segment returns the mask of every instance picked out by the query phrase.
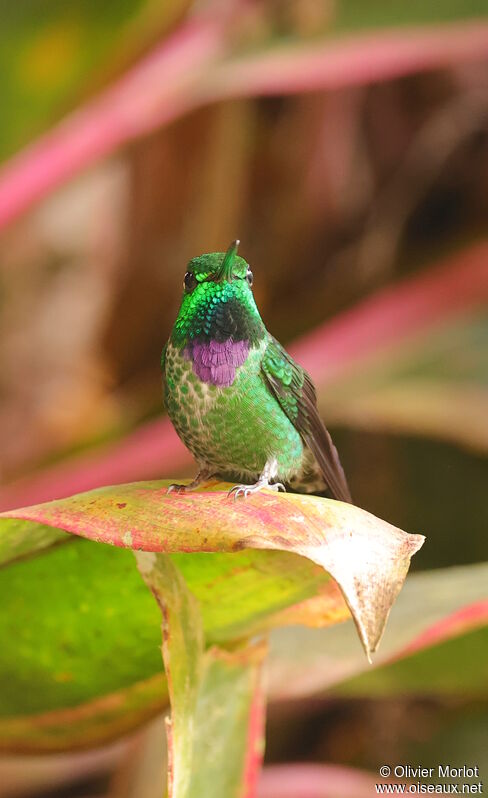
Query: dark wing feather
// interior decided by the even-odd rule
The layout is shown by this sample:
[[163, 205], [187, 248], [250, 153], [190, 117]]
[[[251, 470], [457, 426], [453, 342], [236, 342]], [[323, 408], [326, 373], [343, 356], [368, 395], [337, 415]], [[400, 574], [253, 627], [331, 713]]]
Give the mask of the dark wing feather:
[[290, 357], [277, 340], [271, 336], [262, 361], [262, 370], [267, 383], [284, 411], [314, 455], [325, 480], [334, 498], [351, 503], [351, 496], [337, 451], [327, 430], [318, 413], [315, 388], [308, 374]]

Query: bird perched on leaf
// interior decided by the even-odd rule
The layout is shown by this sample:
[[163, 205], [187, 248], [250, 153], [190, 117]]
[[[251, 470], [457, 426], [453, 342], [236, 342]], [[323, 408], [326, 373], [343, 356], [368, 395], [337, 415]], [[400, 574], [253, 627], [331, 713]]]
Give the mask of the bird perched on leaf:
[[205, 254], [191, 260], [184, 278], [184, 294], [175, 324], [162, 354], [164, 397], [169, 416], [178, 434], [198, 463], [198, 474], [189, 485], [172, 485], [169, 490], [190, 491], [214, 477], [238, 483], [229, 493], [246, 496], [263, 488], [284, 491], [286, 486], [297, 492], [321, 492], [328, 490], [333, 497], [346, 502], [352, 500], [335, 446], [318, 413], [314, 386], [309, 376], [266, 329], [256, 306], [252, 290], [253, 275], [247, 262], [237, 255], [239, 241], [233, 241], [226, 253]]

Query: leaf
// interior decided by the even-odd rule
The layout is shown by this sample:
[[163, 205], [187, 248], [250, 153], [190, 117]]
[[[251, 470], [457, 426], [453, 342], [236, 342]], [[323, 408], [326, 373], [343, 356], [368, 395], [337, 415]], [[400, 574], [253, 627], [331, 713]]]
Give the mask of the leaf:
[[389, 611], [403, 583], [411, 557], [422, 545], [424, 538], [419, 535], [409, 535], [355, 506], [316, 497], [289, 493], [277, 496], [269, 492], [237, 503], [227, 496], [230, 485], [222, 484], [218, 490], [207, 489], [187, 495], [167, 494], [167, 483], [148, 482], [105, 488], [42, 505], [10, 511], [6, 517], [33, 521], [65, 530], [94, 540], [139, 550], [172, 552], [225, 551], [234, 552], [249, 548], [289, 551], [306, 557], [324, 568], [339, 584], [354, 620], [367, 655], [375, 650], [380, 640]]
[[[134, 567], [132, 553], [58, 532], [57, 544], [40, 550], [36, 532], [45, 540], [45, 527], [23, 522], [21, 531], [30, 533], [34, 556], [12, 561], [0, 571], [0, 639], [5, 642], [0, 648], [0, 682], [10, 687], [0, 695], [0, 716], [47, 714], [43, 722], [32, 721], [38, 732], [45, 730], [45, 747], [60, 745], [55, 733], [56, 723], [64, 723], [64, 707], [86, 706], [85, 714], [72, 711], [69, 739], [85, 737], [84, 718], [89, 719], [98, 710], [106, 712], [106, 726], [116, 731], [116, 723], [123, 723], [118, 706], [130, 701], [135, 721], [141, 709], [139, 699], [155, 701], [153, 713], [164, 704], [165, 689], [161, 679], [156, 678], [160, 669], [158, 611]], [[335, 583], [317, 566], [293, 554], [261, 551], [242, 551], [230, 556], [218, 553], [176, 554], [172, 556], [201, 605], [206, 636], [212, 645], [265, 631], [273, 625], [286, 622], [281, 613], [288, 606], [302, 603], [319, 592], [322, 602], [322, 622], [336, 622], [349, 617], [349, 612]], [[11, 524], [2, 519], [0, 523], [0, 541]], [[104, 710], [103, 699], [112, 695]], [[5, 739], [2, 727], [0, 721], [0, 740]], [[19, 522], [13, 521], [14, 528], [19, 529]]]
[[[272, 701], [322, 693], [327, 690], [346, 695], [383, 695], [424, 692], [453, 695], [462, 690], [464, 694], [478, 695], [486, 693], [485, 661], [488, 655], [488, 610], [486, 599], [487, 565], [452, 568], [411, 575], [398, 598], [381, 647], [374, 663], [375, 668], [365, 673], [365, 664], [357, 649], [357, 642], [350, 626], [344, 625], [326, 630], [284, 629], [273, 631], [268, 681]], [[22, 751], [46, 751], [98, 745], [129, 730], [165, 707], [167, 695], [163, 678], [157, 674], [118, 693], [112, 693], [79, 706], [15, 718], [0, 718], [0, 749]], [[157, 617], [151, 647], [157, 652]], [[10, 678], [15, 687], [13, 668], [20, 658], [16, 651]], [[295, 608], [290, 608], [289, 622], [298, 623], [301, 618], [292, 616]], [[117, 643], [112, 650], [113, 662], [117, 661]], [[18, 688], [28, 692], [31, 682], [27, 682]], [[107, 572], [117, 560], [107, 560]], [[88, 585], [96, 591], [97, 579]], [[97, 546], [113, 555], [116, 551]], [[139, 645], [144, 644], [145, 635], [141, 634]]]
[[483, 452], [488, 450], [488, 362], [486, 342], [488, 338], [488, 316], [480, 310], [450, 321], [433, 330], [421, 332], [412, 340], [396, 346], [359, 366], [355, 374], [332, 387], [322, 399], [322, 409], [333, 422], [363, 428], [425, 435], [452, 441]]
[[[134, 687], [134, 725], [140, 722], [146, 691], [156, 713], [164, 700], [164, 689], [153, 682], [159, 670], [157, 610], [133, 566], [130, 552], [66, 535], [61, 528], [102, 541], [137, 549], [173, 551], [171, 559], [200, 603], [207, 645], [226, 644], [286, 623], [330, 624], [346, 619], [350, 615], [336, 582], [324, 571], [324, 566], [341, 582], [369, 648], [377, 642], [391, 602], [400, 588], [411, 554], [421, 545], [421, 536], [408, 536], [358, 508], [327, 500], [289, 494], [279, 497], [269, 492], [238, 503], [227, 499], [225, 492], [213, 490], [182, 497], [166, 494], [165, 483], [143, 483], [104, 489], [61, 501], [7, 513], [0, 520], [0, 554], [5, 566], [0, 572], [0, 638], [9, 643], [0, 647], [0, 682], [9, 683], [9, 692], [0, 696], [0, 747], [29, 750], [62, 748], [64, 741], [60, 733], [67, 708], [74, 708], [66, 745], [83, 745], [85, 740], [103, 739], [105, 720], [107, 736], [117, 735], [117, 724], [130, 725], [130, 714], [122, 721], [117, 708]], [[97, 703], [110, 696], [106, 717], [96, 719]], [[351, 564], [356, 570], [358, 582], [351, 577]], [[381, 559], [381, 572], [374, 569]], [[19, 539], [23, 556], [19, 559]]]
[[2, 96], [4, 119], [0, 132], [0, 160], [12, 153], [36, 135], [69, 107], [86, 89], [87, 84], [96, 87], [105, 84], [115, 68], [127, 64], [152, 38], [156, 27], [161, 33], [172, 25], [188, 6], [188, 0], [167, 0], [163, 3], [156, 3], [152, 0], [128, 0], [102, 8], [89, 0], [78, 0], [75, 7], [55, 0], [44, 5], [27, 0], [20, 4], [3, 9], [0, 33], [0, 67], [3, 75]]
[[[204, 652], [204, 631], [198, 603], [188, 589], [182, 576], [166, 554], [138, 553], [137, 558], [139, 569], [162, 610], [163, 656], [169, 687], [171, 706], [171, 718], [167, 723], [169, 769], [168, 778], [168, 798], [198, 798], [211, 793], [216, 798], [230, 798], [240, 796], [246, 778], [255, 783], [262, 740], [262, 712], [260, 669], [266, 650], [262, 644], [246, 645], [231, 652], [214, 646]], [[252, 762], [251, 773], [247, 763]]]
[[0, 171], [0, 228], [12, 221], [34, 202], [101, 157], [117, 150], [121, 145], [164, 125], [201, 103], [196, 90], [208, 64], [216, 58], [222, 46], [222, 19], [204, 19], [188, 21], [110, 86], [98, 97], [66, 117], [48, 133], [42, 136], [22, 153], [13, 157]]
[[305, 43], [293, 40], [230, 59], [211, 75], [212, 96], [218, 100], [241, 97], [284, 95], [319, 90], [331, 90], [364, 85], [423, 71], [451, 66], [455, 63], [475, 61], [476, 53], [486, 52], [487, 25], [482, 21], [458, 25], [441, 25], [424, 29], [412, 27], [406, 30], [393, 27], [389, 30], [361, 33], [333, 39], [326, 37]]
[[302, 337], [292, 348], [292, 354], [312, 375], [318, 386], [327, 386], [328, 391], [357, 372], [359, 368], [367, 369], [374, 367], [376, 359], [385, 357], [413, 344], [430, 334], [434, 335], [445, 326], [479, 312], [488, 303], [488, 272], [486, 265], [488, 254], [488, 241], [484, 240], [454, 253], [419, 272], [397, 281], [363, 300], [357, 305]]
[[[443, 25], [357, 34], [333, 42], [326, 31], [318, 40], [283, 42], [278, 47], [274, 37], [260, 46], [248, 41], [245, 54], [236, 53], [232, 43], [231, 27], [218, 9], [216, 13], [186, 20], [173, 35], [157, 46], [99, 96], [71, 115], [6, 165], [0, 175], [0, 228], [10, 223], [34, 203], [83, 169], [137, 138], [168, 124], [184, 114], [202, 105], [231, 98], [289, 94], [359, 85], [429, 69], [477, 60], [485, 55], [488, 38], [488, 27], [483, 21], [454, 25]], [[233, 25], [245, 24], [247, 11], [245, 4], [236, 3]], [[414, 23], [420, 15], [418, 6], [413, 15], [402, 13], [400, 21]], [[467, 16], [459, 9], [446, 17], [457, 19]], [[427, 21], [443, 20], [443, 16], [433, 13]], [[344, 17], [339, 25], [343, 30], [349, 26]], [[378, 18], [385, 23], [383, 8]]]
[[458, 636], [425, 640], [420, 647], [402, 652], [399, 658], [387, 661], [372, 674], [363, 673], [341, 684], [334, 692], [347, 697], [362, 697], [367, 696], [371, 698], [389, 696], [425, 696], [445, 698], [459, 697], [470, 698], [475, 701], [487, 699], [486, 662], [488, 655], [488, 612], [485, 607], [483, 624], [478, 627], [474, 625], [463, 633], [459, 624], [453, 633]]
[[375, 658], [375, 669], [367, 674], [363, 663], [354, 650], [354, 639], [346, 625], [329, 629], [292, 628], [274, 631], [271, 636], [270, 671], [271, 697], [277, 699], [293, 698], [332, 690], [349, 695], [362, 695], [400, 693], [409, 690], [420, 692], [486, 692], [485, 655], [488, 650], [488, 604], [487, 598], [488, 563], [411, 574], [394, 607], [380, 650]]
[[[100, 747], [131, 732], [165, 710], [168, 704], [168, 692], [166, 682], [162, 672], [143, 681], [136, 682], [128, 687], [77, 705], [33, 714], [17, 714], [5, 717], [0, 716], [0, 752], [43, 754], [48, 753]], [[28, 681], [23, 690], [32, 690], [33, 681]], [[18, 686], [14, 681], [14, 689]]]
[[487, 356], [488, 318], [485, 311], [488, 298], [487, 244], [481, 243], [449, 257], [442, 263], [404, 280], [366, 300], [357, 307], [304, 337], [293, 349], [294, 355], [314, 377], [321, 411], [330, 423], [435, 436], [484, 450], [488, 444], [488, 418], [484, 410], [488, 397], [488, 360]]

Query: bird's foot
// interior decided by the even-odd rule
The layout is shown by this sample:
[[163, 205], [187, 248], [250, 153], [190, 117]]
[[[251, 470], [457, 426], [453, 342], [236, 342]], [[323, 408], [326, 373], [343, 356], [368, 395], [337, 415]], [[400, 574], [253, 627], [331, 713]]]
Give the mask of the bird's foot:
[[246, 485], [244, 484], [236, 485], [229, 490], [228, 497], [233, 496], [235, 500], [242, 495], [245, 498], [266, 488], [275, 491], [286, 491], [285, 486], [281, 483], [278, 482], [274, 483], [269, 483], [267, 479], [261, 479], [252, 485]]
[[194, 480], [187, 484], [182, 484], [174, 483], [170, 484], [167, 490], [168, 494], [172, 492], [183, 494], [196, 490], [205, 482], [209, 480], [212, 476], [212, 472], [207, 470], [202, 470], [197, 475]]
[[188, 485], [173, 483], [168, 486], [167, 490], [167, 494], [174, 492], [176, 493], [183, 494], [187, 492], [187, 491], [192, 489], [190, 487], [191, 483]]

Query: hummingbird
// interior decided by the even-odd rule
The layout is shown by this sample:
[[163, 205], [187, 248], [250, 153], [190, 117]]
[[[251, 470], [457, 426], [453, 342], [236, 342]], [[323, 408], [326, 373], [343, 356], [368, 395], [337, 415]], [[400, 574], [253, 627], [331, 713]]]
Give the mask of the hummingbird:
[[252, 289], [253, 274], [249, 265], [237, 252], [240, 241], [236, 239], [225, 252], [209, 253], [194, 258], [189, 262], [183, 283], [183, 296], [176, 320], [161, 357], [164, 399], [169, 416], [179, 436], [195, 458], [198, 468], [197, 477], [187, 485], [172, 484], [168, 491], [188, 492], [215, 478], [238, 483], [229, 491], [230, 495], [246, 497], [265, 488], [277, 491], [289, 489], [303, 493], [327, 492], [336, 499], [350, 503], [351, 497], [337, 451], [318, 412], [315, 388], [309, 375], [267, 330], [255, 302]]

